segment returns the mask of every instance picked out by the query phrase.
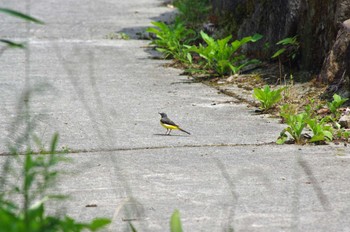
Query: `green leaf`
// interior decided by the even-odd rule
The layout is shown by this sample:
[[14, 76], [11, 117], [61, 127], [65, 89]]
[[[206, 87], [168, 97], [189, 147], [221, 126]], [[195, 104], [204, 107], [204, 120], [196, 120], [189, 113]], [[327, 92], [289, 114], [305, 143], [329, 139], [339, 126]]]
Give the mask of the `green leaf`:
[[285, 118], [288, 127], [283, 130], [283, 134], [284, 133], [288, 132], [292, 137], [295, 141], [295, 143], [299, 144], [300, 143], [302, 138], [301, 136], [302, 132], [306, 125], [306, 121], [308, 120], [308, 115], [304, 112], [296, 115], [292, 114], [286, 114], [282, 116]]
[[265, 99], [264, 96], [263, 90], [259, 88], [254, 88], [253, 95], [253, 97], [257, 99], [258, 100], [263, 101]]
[[202, 38], [207, 44], [209, 46], [214, 46], [216, 45], [215, 40], [208, 35], [203, 31], [201, 31], [200, 34]]
[[318, 134], [320, 135], [314, 135], [310, 140], [310, 142], [315, 142], [324, 141], [325, 140], [325, 136], [322, 134]]
[[261, 39], [262, 38], [264, 37], [262, 35], [257, 33], [258, 34], [254, 34], [251, 38], [251, 42], [255, 42]]
[[233, 71], [234, 75], [235, 74], [241, 70], [243, 68], [249, 65], [253, 64], [257, 64], [261, 63], [260, 60], [254, 59], [250, 60], [244, 62], [238, 66], [233, 66], [235, 67], [230, 69]]
[[285, 88], [280, 88], [276, 90], [271, 90], [269, 86], [267, 85], [265, 85], [263, 89], [255, 88], [254, 87], [253, 97], [260, 101], [262, 110], [263, 109], [266, 110], [270, 109], [273, 105], [279, 102], [282, 98], [281, 92], [284, 91]]
[[294, 44], [298, 41], [296, 39], [298, 38], [295, 36], [293, 37], [289, 37], [279, 41], [280, 42], [275, 43], [278, 45], [283, 45]]
[[279, 56], [287, 50], [285, 48], [281, 48], [283, 49], [280, 49], [275, 53], [274, 54], [271, 58], [275, 58]]
[[4, 39], [0, 39], [0, 42], [7, 44], [9, 47], [18, 48], [25, 48], [25, 45], [22, 43], [18, 43], [8, 40]]
[[270, 89], [269, 85], [265, 85], [264, 88], [264, 93], [268, 94], [269, 92], [270, 94]]
[[193, 61], [192, 58], [191, 53], [188, 52], [186, 55], [187, 58], [190, 63], [191, 65]]
[[333, 104], [334, 102], [337, 108], [338, 108], [345, 103], [348, 99], [349, 98], [343, 98], [340, 96], [336, 94], [334, 94], [333, 97], [334, 101], [333, 99]]
[[2, 12], [4, 13], [12, 16], [15, 17], [28, 21], [40, 24], [44, 24], [44, 22], [28, 15], [22, 13], [11, 9], [5, 8], [0, 8], [0, 12]]
[[171, 232], [182, 232], [182, 230], [183, 232], [180, 218], [180, 214], [178, 210], [175, 210], [172, 215], [171, 218], [170, 222], [170, 226]]
[[336, 115], [338, 114], [337, 110], [349, 99], [347, 98], [343, 98], [340, 96], [336, 94], [334, 94], [333, 97], [333, 101], [331, 102], [327, 102], [327, 105], [331, 112]]
[[[218, 54], [222, 54], [226, 52], [230, 52], [229, 51], [228, 43], [232, 37], [231, 35], [227, 36], [226, 38], [219, 40], [217, 40], [218, 50]], [[227, 58], [229, 58], [228, 56]]]
[[47, 202], [49, 199], [50, 198], [46, 196], [36, 202], [28, 208], [31, 210], [33, 210], [43, 206], [45, 202]]
[[157, 27], [161, 29], [163, 29], [167, 28], [167, 25], [165, 23], [158, 21], [154, 21], [150, 23]]
[[188, 47], [187, 43], [189, 43], [195, 39], [196, 39], [196, 33], [192, 30], [187, 28], [181, 23], [177, 22], [173, 25], [167, 25], [162, 22], [153, 22], [151, 23], [158, 28], [153, 28], [151, 27], [147, 29], [147, 32], [154, 33], [157, 38], [152, 40], [151, 44], [155, 44], [157, 50], [163, 54], [166, 59], [170, 57], [178, 60], [185, 63], [191, 63], [192, 61], [189, 53], [191, 51]]
[[285, 130], [283, 130], [280, 135], [276, 142], [278, 145], [282, 145], [283, 144], [287, 141], [288, 137], [285, 132], [287, 131]]
[[338, 94], [334, 94], [333, 97], [334, 101], [338, 101], [337, 102], [341, 100], [341, 98]]
[[96, 231], [102, 228], [111, 223], [111, 220], [110, 219], [102, 218], [99, 218], [95, 219], [90, 223], [89, 228], [90, 230], [95, 231]]
[[279, 137], [276, 142], [279, 146], [280, 145], [284, 144], [287, 140], [288, 137], [286, 136], [282, 136], [284, 137]]
[[146, 29], [146, 33], [147, 32], [153, 33], [157, 35], [160, 31], [158, 29], [151, 27], [150, 27]]
[[329, 131], [325, 131], [323, 132], [325, 137], [330, 141], [333, 140], [333, 134]]
[[51, 143], [50, 150], [51, 154], [55, 153], [56, 151], [57, 146], [59, 137], [59, 134], [57, 133], [56, 132], [53, 136]]
[[137, 232], [136, 228], [134, 227], [132, 223], [129, 223], [129, 225], [131, 229], [132, 232]]

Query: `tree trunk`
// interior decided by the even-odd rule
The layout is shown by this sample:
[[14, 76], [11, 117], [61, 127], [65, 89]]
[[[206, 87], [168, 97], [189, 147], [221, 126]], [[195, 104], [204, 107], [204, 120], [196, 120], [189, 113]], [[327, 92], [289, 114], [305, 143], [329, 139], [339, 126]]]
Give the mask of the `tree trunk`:
[[322, 67], [320, 75], [321, 80], [328, 83], [328, 87], [323, 97], [330, 98], [335, 92], [343, 97], [350, 97], [350, 84], [349, 80], [350, 74], [350, 19], [347, 21], [349, 25], [343, 24], [343, 27], [339, 30], [337, 38], [331, 50], [327, 56]]
[[[230, 19], [235, 26], [235, 31], [230, 32], [240, 38], [257, 33], [264, 35], [264, 38], [258, 43], [252, 44], [249, 48], [249, 52], [261, 58], [269, 59], [273, 53], [280, 49], [275, 45], [278, 41], [287, 37], [297, 36], [300, 46], [298, 61], [299, 66], [303, 70], [315, 73], [322, 73], [322, 80], [331, 83], [342, 79], [346, 80], [346, 75], [349, 75], [350, 71], [349, 66], [344, 66], [346, 71], [343, 79], [342, 74], [331, 75], [323, 70], [330, 65], [325, 64], [328, 55], [332, 55], [338, 58], [328, 58], [329, 62], [345, 63], [348, 58], [349, 50], [344, 49], [342, 55], [337, 53], [339, 49], [334, 47], [337, 38], [341, 38], [342, 23], [346, 20], [350, 18], [350, 0], [272, 0], [212, 0], [214, 14], [219, 15], [230, 15]], [[348, 33], [342, 36], [343, 40], [349, 37]], [[334, 50], [333, 54], [329, 51]], [[346, 43], [347, 40], [342, 42]]]

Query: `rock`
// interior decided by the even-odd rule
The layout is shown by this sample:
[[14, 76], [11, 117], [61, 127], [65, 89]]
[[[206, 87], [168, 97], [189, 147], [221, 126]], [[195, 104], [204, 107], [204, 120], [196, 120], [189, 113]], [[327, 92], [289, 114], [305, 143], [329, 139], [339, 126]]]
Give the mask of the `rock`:
[[226, 82], [230, 83], [234, 81], [234, 79], [237, 79], [239, 75], [237, 74], [236, 74], [229, 76], [226, 80]]
[[350, 108], [347, 108], [347, 109], [344, 113], [339, 120], [339, 122], [338, 122], [341, 126], [343, 128], [350, 128]]
[[345, 28], [349, 33], [350, 31], [350, 19], [349, 19], [343, 22], [344, 29]]
[[330, 110], [327, 108], [322, 108], [318, 110], [317, 109], [317, 114], [320, 115], [325, 115], [330, 113]]
[[340, 124], [342, 128], [350, 128], [350, 115], [343, 115], [339, 120], [339, 124]]

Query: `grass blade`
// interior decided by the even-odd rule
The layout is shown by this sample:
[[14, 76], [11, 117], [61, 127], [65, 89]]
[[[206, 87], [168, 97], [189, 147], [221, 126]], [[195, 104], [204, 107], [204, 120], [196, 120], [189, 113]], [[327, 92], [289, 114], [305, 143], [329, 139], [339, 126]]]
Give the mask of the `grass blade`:
[[25, 45], [21, 43], [17, 43], [9, 40], [4, 39], [0, 39], [0, 42], [7, 44], [9, 47], [18, 48], [25, 48]]
[[22, 19], [26, 21], [28, 21], [40, 24], [44, 24], [44, 22], [28, 15], [22, 13], [11, 9], [5, 8], [0, 8], [0, 12], [16, 17]]
[[170, 226], [171, 232], [183, 232], [180, 218], [180, 212], [177, 210], [175, 210], [171, 217], [170, 224]]

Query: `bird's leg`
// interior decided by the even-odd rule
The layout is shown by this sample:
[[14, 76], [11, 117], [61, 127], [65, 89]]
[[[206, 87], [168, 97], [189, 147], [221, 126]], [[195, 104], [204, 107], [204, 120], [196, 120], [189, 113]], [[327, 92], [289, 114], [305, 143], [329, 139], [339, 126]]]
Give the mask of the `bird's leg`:
[[165, 134], [166, 136], [168, 133], [168, 129], [169, 131], [168, 127]]
[[173, 129], [169, 129], [169, 131], [168, 135], [170, 135], [170, 133], [172, 130]]

